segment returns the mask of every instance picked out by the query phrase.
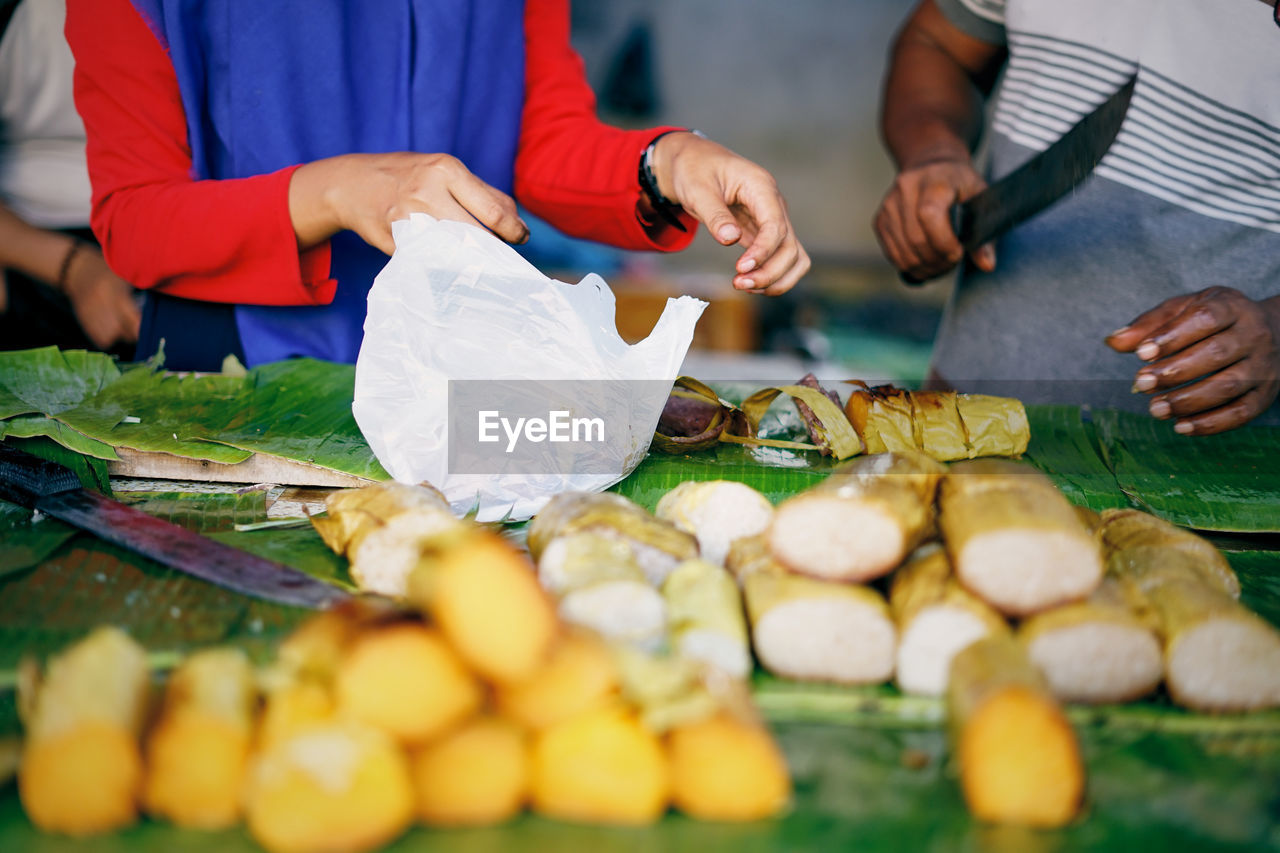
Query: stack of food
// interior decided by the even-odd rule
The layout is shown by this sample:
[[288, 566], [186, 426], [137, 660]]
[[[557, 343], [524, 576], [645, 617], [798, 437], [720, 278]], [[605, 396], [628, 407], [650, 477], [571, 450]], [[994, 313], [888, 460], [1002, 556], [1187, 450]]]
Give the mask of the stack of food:
[[[329, 521], [358, 533], [348, 538], [360, 554], [399, 555], [403, 541], [413, 541], [416, 557], [404, 580], [404, 602], [372, 597], [313, 617], [284, 642], [270, 665], [257, 673], [236, 649], [212, 649], [192, 654], [171, 674], [158, 714], [151, 712], [150, 678], [143, 649], [117, 629], [103, 628], [50, 661], [43, 676], [28, 666], [21, 693], [26, 735], [18, 784], [26, 813], [43, 830], [76, 836], [107, 832], [134, 822], [140, 811], [187, 828], [220, 828], [244, 821], [253, 837], [271, 851], [368, 850], [393, 840], [415, 821], [430, 826], [476, 826], [504, 821], [526, 808], [561, 820], [632, 825], [655, 821], [672, 806], [697, 819], [750, 820], [778, 814], [789, 801], [790, 783], [784, 759], [740, 685], [690, 661], [615, 648], [593, 632], [564, 623], [538, 582], [528, 557], [498, 534], [467, 522], [442, 525], [432, 535], [417, 537], [402, 516], [416, 500], [400, 487], [379, 487], [342, 498], [354, 516], [335, 512]], [[683, 566], [667, 579], [697, 589], [703, 579]], [[430, 499], [417, 501], [432, 516]]]
[[986, 819], [1041, 826], [1060, 825], [1075, 815], [1083, 791], [1083, 772], [1075, 737], [1056, 702], [1124, 702], [1149, 694], [1164, 682], [1174, 701], [1197, 711], [1244, 711], [1280, 705], [1280, 633], [1238, 602], [1239, 583], [1216, 547], [1193, 534], [1137, 510], [1110, 510], [1099, 515], [1070, 505], [1049, 479], [1026, 464], [1000, 459], [965, 460], [947, 468], [922, 453], [906, 450], [862, 457], [844, 464], [820, 485], [780, 503], [765, 531], [734, 540], [727, 561], [744, 592], [755, 656], [763, 667], [782, 677], [861, 684], [895, 680], [903, 692], [947, 696], [966, 798], [975, 814]]
[[[746, 666], [739, 651], [740, 608], [745, 610], [754, 658], [766, 669], [784, 678], [867, 685], [894, 679], [903, 692], [947, 697], [964, 791], [973, 812], [984, 819], [1041, 826], [1060, 825], [1077, 813], [1085, 781], [1078, 745], [1058, 702], [1125, 702], [1150, 694], [1163, 682], [1174, 701], [1196, 711], [1243, 711], [1280, 705], [1280, 634], [1238, 602], [1239, 583], [1216, 547], [1193, 534], [1134, 509], [1094, 513], [1071, 505], [1046, 476], [1025, 464], [1003, 459], [964, 460], [949, 467], [910, 449], [851, 459], [819, 485], [776, 506], [741, 483], [683, 483], [660, 501], [655, 516], [614, 495], [565, 495], [554, 499], [534, 524], [529, 537], [544, 584], [559, 595], [563, 613], [645, 647], [666, 647], [737, 674]], [[737, 604], [728, 577], [736, 579], [743, 600]], [[728, 576], [714, 565], [723, 556]], [[590, 603], [574, 603], [586, 589]]]
[[[679, 377], [662, 414], [652, 447], [663, 452], [684, 454], [724, 442], [810, 448], [841, 460], [863, 453], [916, 451], [941, 462], [988, 456], [1020, 456], [1026, 449], [1031, 435], [1024, 405], [1014, 398], [941, 391], [910, 391], [889, 385], [872, 386], [855, 379], [848, 383], [854, 387], [842, 409], [838, 393], [824, 388], [811, 373], [792, 385], [764, 388], [748, 396], [738, 407], [720, 398], [713, 389], [688, 377]], [[791, 396], [811, 444], [806, 445], [787, 440], [759, 438], [758, 433], [765, 412], [782, 393]]]

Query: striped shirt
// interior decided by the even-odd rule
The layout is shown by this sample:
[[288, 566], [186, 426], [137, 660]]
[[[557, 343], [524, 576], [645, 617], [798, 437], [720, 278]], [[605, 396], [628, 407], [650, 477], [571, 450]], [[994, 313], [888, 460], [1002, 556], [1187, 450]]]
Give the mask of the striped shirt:
[[1084, 401], [1144, 410], [1149, 398], [1128, 392], [1139, 361], [1111, 351], [1101, 341], [1108, 333], [1170, 297], [1217, 285], [1233, 286], [1257, 300], [1280, 293], [1280, 68], [1280, 33], [1269, 5], [1253, 0], [1076, 0], [1070, 4], [1024, 0], [936, 0], [953, 24], [971, 36], [1008, 47], [1008, 55], [988, 126], [989, 179], [999, 178], [1046, 148], [1136, 73], [1137, 85], [1120, 133], [1092, 176], [1068, 196], [999, 241], [995, 273], [964, 269], [945, 315], [934, 355], [934, 369], [959, 387], [1017, 380], [1019, 393], [1028, 399]]

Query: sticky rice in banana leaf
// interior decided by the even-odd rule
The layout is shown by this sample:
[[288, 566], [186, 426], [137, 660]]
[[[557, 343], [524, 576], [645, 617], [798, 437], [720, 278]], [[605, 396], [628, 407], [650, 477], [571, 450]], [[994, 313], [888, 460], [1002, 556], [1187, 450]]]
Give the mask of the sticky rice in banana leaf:
[[890, 452], [912, 451], [918, 449], [915, 438], [911, 404], [909, 392], [887, 385], [869, 387], [860, 382], [855, 382], [856, 387], [851, 393], [845, 409], [846, 414], [865, 445], [867, 454]]
[[914, 436], [918, 449], [936, 460], [950, 461], [972, 457], [958, 406], [958, 395], [954, 392], [921, 391], [909, 393], [914, 423]]
[[959, 394], [957, 401], [960, 418], [964, 426], [969, 447], [969, 458], [984, 456], [1020, 456], [1027, 448], [1030, 437], [1030, 430], [1024, 406], [1019, 399], [975, 394]]

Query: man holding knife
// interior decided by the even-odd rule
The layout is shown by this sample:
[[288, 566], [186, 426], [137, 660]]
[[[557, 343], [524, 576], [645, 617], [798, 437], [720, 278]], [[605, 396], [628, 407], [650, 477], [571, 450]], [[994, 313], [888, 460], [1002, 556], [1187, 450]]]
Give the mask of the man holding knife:
[[[939, 330], [932, 367], [935, 380], [965, 389], [991, 388], [1032, 400], [1085, 402], [1145, 409], [1183, 434], [1207, 434], [1237, 427], [1268, 411], [1280, 390], [1280, 112], [1271, 84], [1280, 74], [1280, 31], [1272, 21], [1273, 10], [1254, 0], [1209, 7], [1191, 0], [1162, 4], [1092, 0], [1071, 4], [1030, 3], [1023, 0], [922, 0], [896, 40], [886, 83], [882, 123], [886, 143], [900, 170], [874, 221], [884, 254], [910, 279], [921, 281], [943, 274], [966, 259], [950, 223], [949, 208], [986, 188], [969, 154], [982, 126], [983, 95], [1003, 72], [988, 131], [991, 175], [1000, 178], [1054, 142], [1136, 73], [1137, 84], [1120, 133], [1093, 175], [1056, 204], [1003, 237], [970, 253]], [[1131, 352], [1143, 362], [1135, 373]]]

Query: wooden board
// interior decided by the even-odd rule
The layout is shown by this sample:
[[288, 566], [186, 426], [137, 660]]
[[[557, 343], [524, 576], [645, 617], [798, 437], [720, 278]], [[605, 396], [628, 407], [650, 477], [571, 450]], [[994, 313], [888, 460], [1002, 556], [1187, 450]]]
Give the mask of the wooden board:
[[246, 484], [267, 483], [283, 485], [344, 488], [363, 486], [375, 481], [263, 453], [256, 453], [245, 461], [234, 464], [226, 464], [188, 458], [165, 453], [136, 451], [121, 447], [116, 450], [121, 460], [107, 463], [109, 474], [114, 477], [129, 477], [208, 482], [242, 483]]

